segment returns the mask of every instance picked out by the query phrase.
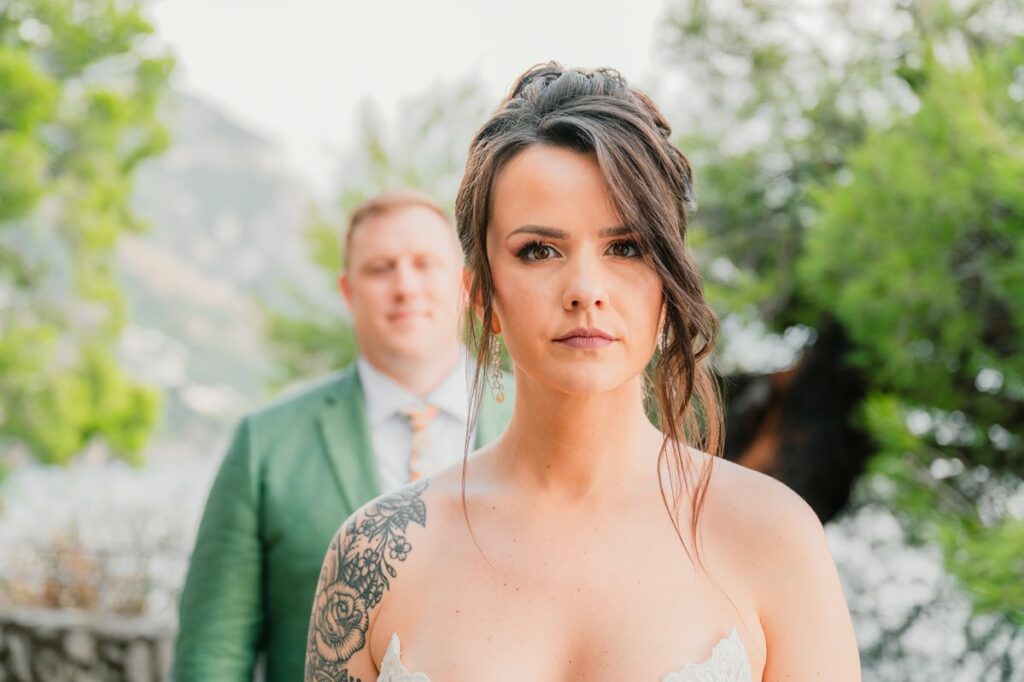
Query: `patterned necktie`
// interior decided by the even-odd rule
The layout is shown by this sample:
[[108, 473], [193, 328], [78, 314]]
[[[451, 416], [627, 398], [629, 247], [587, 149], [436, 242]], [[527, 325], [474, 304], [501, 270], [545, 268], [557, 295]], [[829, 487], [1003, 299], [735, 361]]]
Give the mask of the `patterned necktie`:
[[430, 445], [427, 431], [439, 411], [438, 407], [430, 405], [402, 409], [402, 414], [409, 422], [412, 433], [412, 437], [409, 464], [409, 480], [414, 481], [423, 477], [424, 473], [422, 468], [423, 460], [429, 455]]

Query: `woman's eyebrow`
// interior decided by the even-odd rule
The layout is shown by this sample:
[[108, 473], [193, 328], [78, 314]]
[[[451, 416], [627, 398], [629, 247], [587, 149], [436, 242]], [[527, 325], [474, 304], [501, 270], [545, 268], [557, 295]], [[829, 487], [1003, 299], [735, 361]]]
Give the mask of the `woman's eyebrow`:
[[[552, 239], [566, 239], [568, 236], [568, 232], [558, 228], [534, 225], [523, 225], [509, 233], [506, 239], [515, 235], [523, 233], [533, 234]], [[628, 235], [634, 233], [631, 228], [623, 226], [615, 226], [600, 230], [599, 236], [604, 237], [612, 237]]]
[[506, 239], [514, 235], [522, 233], [527, 233], [553, 239], [564, 239], [568, 237], [568, 232], [557, 228], [533, 225], [523, 225], [509, 233]]
[[623, 226], [618, 226], [601, 229], [598, 236], [605, 237], [613, 237], [629, 235], [634, 232], [631, 228]]

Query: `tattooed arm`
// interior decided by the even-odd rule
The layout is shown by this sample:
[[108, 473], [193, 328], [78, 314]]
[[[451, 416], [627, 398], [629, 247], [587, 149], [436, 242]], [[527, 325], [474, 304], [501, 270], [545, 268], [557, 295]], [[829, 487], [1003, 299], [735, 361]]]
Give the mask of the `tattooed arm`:
[[377, 667], [370, 655], [368, 639], [371, 619], [393, 579], [397, 576], [396, 564], [404, 562], [412, 548], [405, 535], [410, 522], [426, 527], [426, 509], [421, 496], [428, 483], [424, 481], [372, 502], [349, 518], [334, 537], [325, 557], [314, 600], [307, 645], [306, 682], [374, 682], [378, 676]]

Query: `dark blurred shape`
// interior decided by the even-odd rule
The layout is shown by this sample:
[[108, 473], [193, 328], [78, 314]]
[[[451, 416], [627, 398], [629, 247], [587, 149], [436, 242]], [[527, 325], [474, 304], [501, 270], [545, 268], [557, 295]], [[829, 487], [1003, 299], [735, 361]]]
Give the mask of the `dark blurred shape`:
[[833, 323], [824, 326], [816, 341], [793, 367], [784, 371], [728, 377], [726, 383], [726, 432], [724, 457], [779, 479], [803, 497], [824, 522], [831, 520], [848, 502], [853, 484], [862, 472], [872, 451], [867, 435], [851, 423], [854, 412], [867, 393], [860, 372], [843, 361], [850, 345], [841, 328]]

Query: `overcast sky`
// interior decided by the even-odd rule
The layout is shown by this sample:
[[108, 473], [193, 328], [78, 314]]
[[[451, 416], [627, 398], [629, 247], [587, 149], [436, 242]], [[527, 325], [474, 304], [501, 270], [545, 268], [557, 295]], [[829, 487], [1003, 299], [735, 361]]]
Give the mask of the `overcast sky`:
[[634, 0], [630, 3], [595, 0], [516, 0], [512, 2], [474, 2], [459, 0], [349, 2], [318, 0], [156, 0], [149, 9], [161, 39], [170, 46], [178, 59], [177, 86], [214, 103], [252, 130], [280, 143], [293, 170], [320, 193], [330, 189], [333, 160], [348, 141], [359, 102], [372, 98], [387, 116], [404, 97], [423, 91], [431, 84], [477, 74], [498, 98], [525, 67], [551, 58], [572, 66], [615, 66], [632, 81], [650, 86], [654, 78], [656, 28], [667, 7], [667, 0]]

